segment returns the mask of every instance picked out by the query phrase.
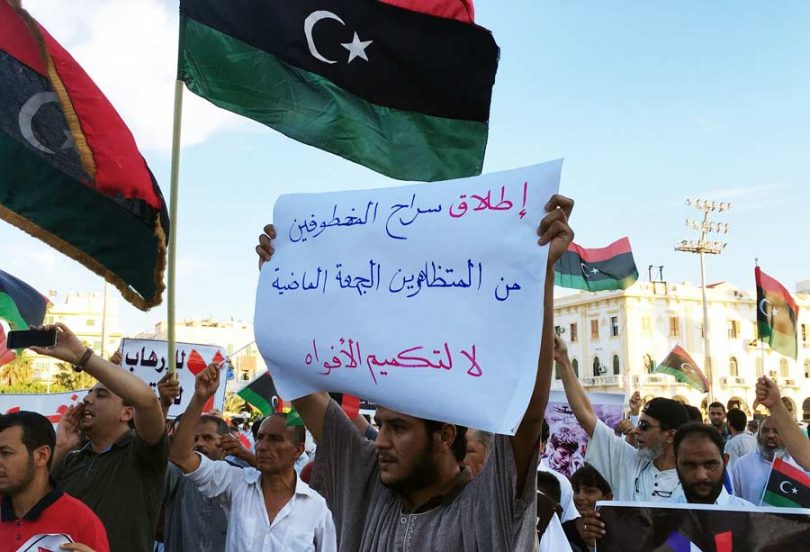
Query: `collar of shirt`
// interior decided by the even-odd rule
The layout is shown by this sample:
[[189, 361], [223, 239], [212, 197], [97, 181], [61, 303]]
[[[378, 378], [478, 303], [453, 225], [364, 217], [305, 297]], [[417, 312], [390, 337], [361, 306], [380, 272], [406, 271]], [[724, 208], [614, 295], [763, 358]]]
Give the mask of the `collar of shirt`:
[[101, 455], [106, 453], [115, 448], [120, 448], [126, 446], [134, 439], [135, 435], [134, 430], [129, 430], [124, 434], [109, 447], [97, 453], [93, 450], [91, 441], [89, 441], [79, 449], [75, 449], [74, 452]]
[[460, 472], [447, 487], [444, 493], [431, 498], [424, 503], [409, 511], [403, 503], [402, 508], [403, 513], [412, 514], [423, 513], [438, 507], [448, 504], [460, 493], [472, 479], [472, 475], [470, 469], [465, 466], [461, 466]]
[[[248, 485], [256, 485], [260, 486], [260, 482], [262, 475], [262, 473], [254, 468], [243, 468], [243, 480]], [[296, 479], [294, 495], [300, 495], [309, 497], [318, 496], [316, 492], [312, 489], [296, 474]]]
[[[56, 487], [55, 483], [51, 478], [50, 482], [53, 488], [49, 493], [45, 495], [23, 516], [22, 520], [27, 521], [36, 521], [44, 511], [64, 494], [63, 491]], [[14, 511], [12, 500], [11, 496], [5, 496], [0, 507], [0, 520], [3, 522], [13, 522], [18, 520]]]

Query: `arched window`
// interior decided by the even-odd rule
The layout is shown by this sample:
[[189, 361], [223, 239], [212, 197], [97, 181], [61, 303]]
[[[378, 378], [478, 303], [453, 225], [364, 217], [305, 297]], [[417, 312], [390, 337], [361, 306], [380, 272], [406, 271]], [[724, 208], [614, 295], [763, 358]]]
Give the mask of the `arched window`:
[[618, 355], [613, 355], [612, 361], [613, 373], [615, 375], [620, 375], [621, 372], [620, 367], [620, 361]]
[[784, 358], [780, 360], [780, 377], [784, 378], [788, 378], [790, 377], [788, 361]]
[[579, 376], [578, 365], [578, 361], [577, 359], [573, 359], [572, 362], [572, 367], [574, 372], [576, 376]]
[[600, 361], [598, 356], [595, 356], [593, 362], [593, 376], [596, 377], [600, 375], [601, 375], [600, 365]]
[[645, 354], [643, 358], [643, 365], [645, 373], [652, 374], [655, 367], [655, 364], [652, 358], [649, 354]]
[[736, 358], [732, 356], [729, 360], [729, 375], [733, 377], [738, 377], [739, 375], [738, 363]]

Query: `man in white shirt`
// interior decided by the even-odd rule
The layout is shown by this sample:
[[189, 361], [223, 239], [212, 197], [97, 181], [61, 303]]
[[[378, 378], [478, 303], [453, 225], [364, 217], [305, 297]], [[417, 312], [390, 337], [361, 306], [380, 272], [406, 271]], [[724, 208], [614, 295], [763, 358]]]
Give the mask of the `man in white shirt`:
[[746, 414], [740, 409], [733, 409], [728, 412], [727, 419], [727, 426], [730, 433], [731, 437], [726, 443], [725, 451], [728, 455], [728, 469], [731, 470], [738, 459], [757, 450], [757, 442], [754, 436], [746, 432], [747, 418]]
[[295, 461], [303, 452], [305, 436], [303, 425], [288, 427], [286, 416], [282, 414], [271, 415], [262, 422], [257, 435], [255, 454], [258, 469], [248, 468], [241, 469], [220, 461], [214, 461], [193, 451], [194, 430], [205, 403], [216, 391], [219, 385], [220, 367], [213, 363], [197, 375], [194, 394], [175, 434], [170, 458], [207, 497], [220, 497], [228, 517], [228, 525], [225, 552], [256, 552], [265, 550], [276, 552], [337, 552], [336, 534], [332, 516], [324, 499], [298, 478], [294, 468]]
[[678, 503], [712, 504], [720, 506], [740, 506], [747, 507], [754, 506], [751, 502], [728, 494], [724, 487], [724, 474], [729, 456], [723, 452], [723, 436], [712, 426], [699, 423], [689, 423], [679, 428], [674, 437], [674, 449], [676, 457], [676, 467], [683, 493], [672, 497], [670, 501]]
[[565, 344], [558, 335], [555, 339], [555, 359], [560, 365], [563, 384], [568, 402], [579, 423], [590, 437], [586, 454], [586, 461], [599, 471], [612, 488], [615, 501], [659, 501], [669, 499], [683, 492], [676, 473], [673, 443], [675, 431], [688, 422], [688, 415], [683, 405], [674, 400], [658, 397], [649, 401], [641, 413], [638, 424], [633, 430], [639, 448], [634, 448], [621, 437], [615, 435], [614, 431], [596, 417], [587, 395], [572, 368]]

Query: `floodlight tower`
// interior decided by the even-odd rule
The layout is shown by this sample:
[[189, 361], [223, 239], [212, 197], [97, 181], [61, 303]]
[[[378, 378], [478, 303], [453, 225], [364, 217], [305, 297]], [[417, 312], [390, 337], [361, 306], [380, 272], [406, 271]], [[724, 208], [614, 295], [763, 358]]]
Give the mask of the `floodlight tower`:
[[700, 266], [702, 297], [703, 321], [704, 364], [709, 385], [709, 404], [714, 401], [714, 382], [712, 365], [709, 348], [710, 338], [708, 314], [708, 306], [706, 294], [705, 265], [705, 254], [719, 255], [726, 246], [726, 243], [718, 240], [709, 241], [706, 236], [711, 233], [728, 234], [730, 224], [710, 221], [709, 214], [716, 211], [720, 213], [727, 211], [731, 208], [731, 203], [687, 198], [686, 205], [703, 212], [703, 220], [699, 221], [691, 219], [686, 219], [686, 226], [691, 229], [700, 231], [700, 238], [696, 240], [683, 240], [675, 246], [675, 251], [694, 253], [698, 253], [700, 257]]

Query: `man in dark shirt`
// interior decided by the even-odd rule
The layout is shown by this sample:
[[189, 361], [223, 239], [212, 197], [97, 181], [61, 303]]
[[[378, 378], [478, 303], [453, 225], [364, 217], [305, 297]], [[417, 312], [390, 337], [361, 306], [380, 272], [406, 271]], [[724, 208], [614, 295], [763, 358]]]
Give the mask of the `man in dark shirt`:
[[[99, 516], [106, 527], [111, 549], [116, 552], [149, 552], [152, 548], [168, 461], [168, 444], [161, 407], [158, 398], [149, 386], [128, 371], [97, 356], [88, 348], [63, 324], [56, 324], [57, 336], [57, 344], [51, 348], [31, 347], [35, 352], [66, 361], [99, 380], [81, 404], [69, 410], [60, 422], [57, 433], [57, 452], [52, 475], [67, 492], [83, 501]], [[79, 430], [89, 441], [80, 447]]]
[[[538, 231], [540, 245], [549, 245], [544, 295], [543, 328], [535, 385], [527, 410], [513, 437], [496, 436], [492, 453], [479, 475], [472, 480], [469, 469], [462, 465], [466, 450], [466, 428], [447, 423], [420, 419], [378, 405], [375, 420], [380, 429], [374, 444], [367, 441], [327, 393], [316, 393], [292, 401], [318, 444], [312, 479], [314, 488], [323, 494], [333, 515], [338, 534], [339, 548], [342, 552], [397, 552], [409, 550], [495, 551], [532, 551], [536, 545], [535, 516], [541, 517], [541, 530], [548, 522], [553, 505], [541, 499], [542, 511], [538, 513], [535, 482], [540, 434], [549, 394], [553, 357], [553, 267], [572, 241], [574, 235], [567, 223], [574, 201], [555, 195], [547, 204], [548, 213], [541, 222]], [[275, 229], [268, 224], [256, 249], [261, 263], [271, 259]]]
[[105, 529], [98, 517], [85, 505], [56, 487], [49, 475], [55, 444], [55, 435], [51, 422], [41, 414], [25, 411], [0, 416], [0, 494], [3, 498], [0, 507], [0, 552], [15, 552], [25, 550], [50, 550], [52, 545], [79, 543], [97, 552], [109, 552], [109, 547]]

